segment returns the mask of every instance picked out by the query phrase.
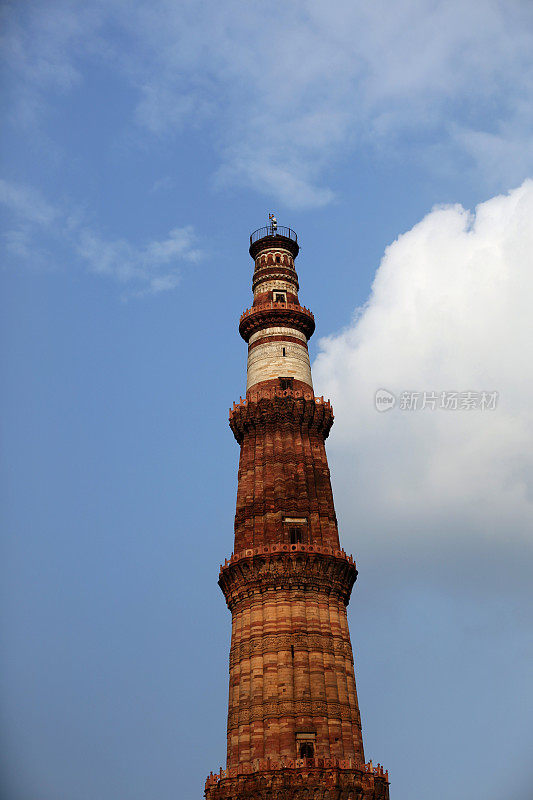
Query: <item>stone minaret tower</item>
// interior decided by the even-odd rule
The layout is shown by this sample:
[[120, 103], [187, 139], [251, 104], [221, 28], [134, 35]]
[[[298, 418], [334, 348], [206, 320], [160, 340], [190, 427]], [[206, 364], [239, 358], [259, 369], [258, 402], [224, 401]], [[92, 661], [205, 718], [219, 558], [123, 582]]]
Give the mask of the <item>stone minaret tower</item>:
[[230, 410], [230, 426], [241, 448], [238, 478], [234, 555], [221, 567], [219, 582], [232, 616], [226, 769], [208, 777], [205, 789], [206, 800], [388, 800], [388, 774], [381, 768], [365, 761], [346, 608], [357, 573], [353, 559], [340, 546], [325, 445], [334, 418], [330, 402], [314, 396], [307, 342], [316, 327], [312, 313], [298, 302], [299, 282], [293, 261], [300, 251], [294, 231], [278, 227], [274, 224], [254, 232], [250, 238], [250, 255], [254, 259], [253, 304], [240, 318], [239, 332], [248, 345], [247, 396]]

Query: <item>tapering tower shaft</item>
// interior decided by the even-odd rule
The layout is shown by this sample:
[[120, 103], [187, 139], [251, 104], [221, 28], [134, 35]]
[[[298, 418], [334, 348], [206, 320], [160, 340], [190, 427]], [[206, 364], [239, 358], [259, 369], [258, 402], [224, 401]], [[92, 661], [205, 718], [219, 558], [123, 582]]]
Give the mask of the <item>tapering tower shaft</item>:
[[[257, 797], [304, 798], [311, 787], [317, 800], [324, 797], [381, 800], [388, 799], [388, 783], [385, 771], [365, 764], [353, 660], [346, 610], [357, 574], [353, 560], [340, 547], [325, 445], [334, 418], [330, 403], [314, 396], [307, 343], [315, 328], [313, 314], [298, 302], [299, 283], [293, 262], [299, 251], [296, 234], [289, 229], [262, 229], [251, 236], [250, 253], [254, 261], [253, 306], [241, 316], [239, 331], [248, 344], [247, 394], [230, 412], [230, 426], [240, 446], [234, 553], [221, 568], [219, 582], [232, 615], [226, 771], [207, 779], [207, 799], [250, 800]], [[332, 786], [336, 794], [325, 794]]]

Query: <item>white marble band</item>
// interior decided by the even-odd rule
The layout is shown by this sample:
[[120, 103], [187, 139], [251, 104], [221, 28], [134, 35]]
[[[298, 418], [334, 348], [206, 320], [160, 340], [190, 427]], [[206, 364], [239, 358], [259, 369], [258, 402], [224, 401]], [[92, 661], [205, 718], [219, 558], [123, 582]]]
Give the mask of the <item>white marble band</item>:
[[307, 384], [312, 388], [312, 381], [309, 357], [307, 347], [293, 342], [276, 341], [259, 344], [250, 350], [248, 355], [247, 378], [247, 390], [259, 382], [270, 380], [280, 377], [292, 377]]

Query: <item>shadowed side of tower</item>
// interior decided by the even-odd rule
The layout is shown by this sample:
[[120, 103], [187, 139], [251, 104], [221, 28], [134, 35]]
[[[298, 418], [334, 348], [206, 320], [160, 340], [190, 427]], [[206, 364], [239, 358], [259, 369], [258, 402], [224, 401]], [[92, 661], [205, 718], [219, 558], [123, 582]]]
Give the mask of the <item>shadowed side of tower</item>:
[[325, 445], [334, 418], [330, 403], [314, 396], [307, 343], [315, 328], [313, 314], [298, 302], [299, 283], [294, 264], [299, 248], [296, 235], [291, 229], [267, 227], [250, 236], [250, 254], [254, 260], [253, 306], [241, 316], [239, 332], [248, 345], [247, 396], [230, 410], [230, 426], [240, 447], [234, 553], [221, 568], [219, 582], [232, 616], [226, 769], [208, 777], [204, 794], [208, 800], [249, 800], [253, 798], [297, 800], [388, 800], [388, 776], [382, 767], [365, 763], [351, 646], [346, 610], [357, 574], [355, 563], [340, 547]]

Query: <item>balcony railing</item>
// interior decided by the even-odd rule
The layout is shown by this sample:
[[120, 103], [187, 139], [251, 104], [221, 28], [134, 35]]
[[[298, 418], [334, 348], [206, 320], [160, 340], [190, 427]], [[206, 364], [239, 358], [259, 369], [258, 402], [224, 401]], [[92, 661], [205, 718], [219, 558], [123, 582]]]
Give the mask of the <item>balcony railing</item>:
[[296, 312], [300, 312], [314, 321], [314, 314], [307, 308], [298, 304], [283, 302], [269, 302], [257, 306], [253, 306], [242, 313], [240, 317], [240, 322], [247, 317], [261, 314], [262, 312], [272, 310], [277, 311], [281, 309], [284, 310]]
[[296, 232], [289, 228], [284, 226], [280, 226], [274, 227], [270, 225], [270, 226], [263, 227], [256, 230], [250, 235], [250, 245], [259, 240], [266, 237], [277, 236], [282, 236], [288, 238], [297, 243], [298, 239]]
[[286, 757], [257, 759], [252, 762], [243, 763], [225, 770], [221, 768], [217, 774], [210, 773], [206, 781], [206, 789], [225, 779], [237, 777], [243, 775], [250, 775], [256, 772], [267, 772], [283, 770], [352, 770], [377, 778], [384, 779], [388, 784], [388, 772], [381, 764], [373, 765], [372, 761], [362, 764], [351, 758], [316, 758], [293, 759]]

